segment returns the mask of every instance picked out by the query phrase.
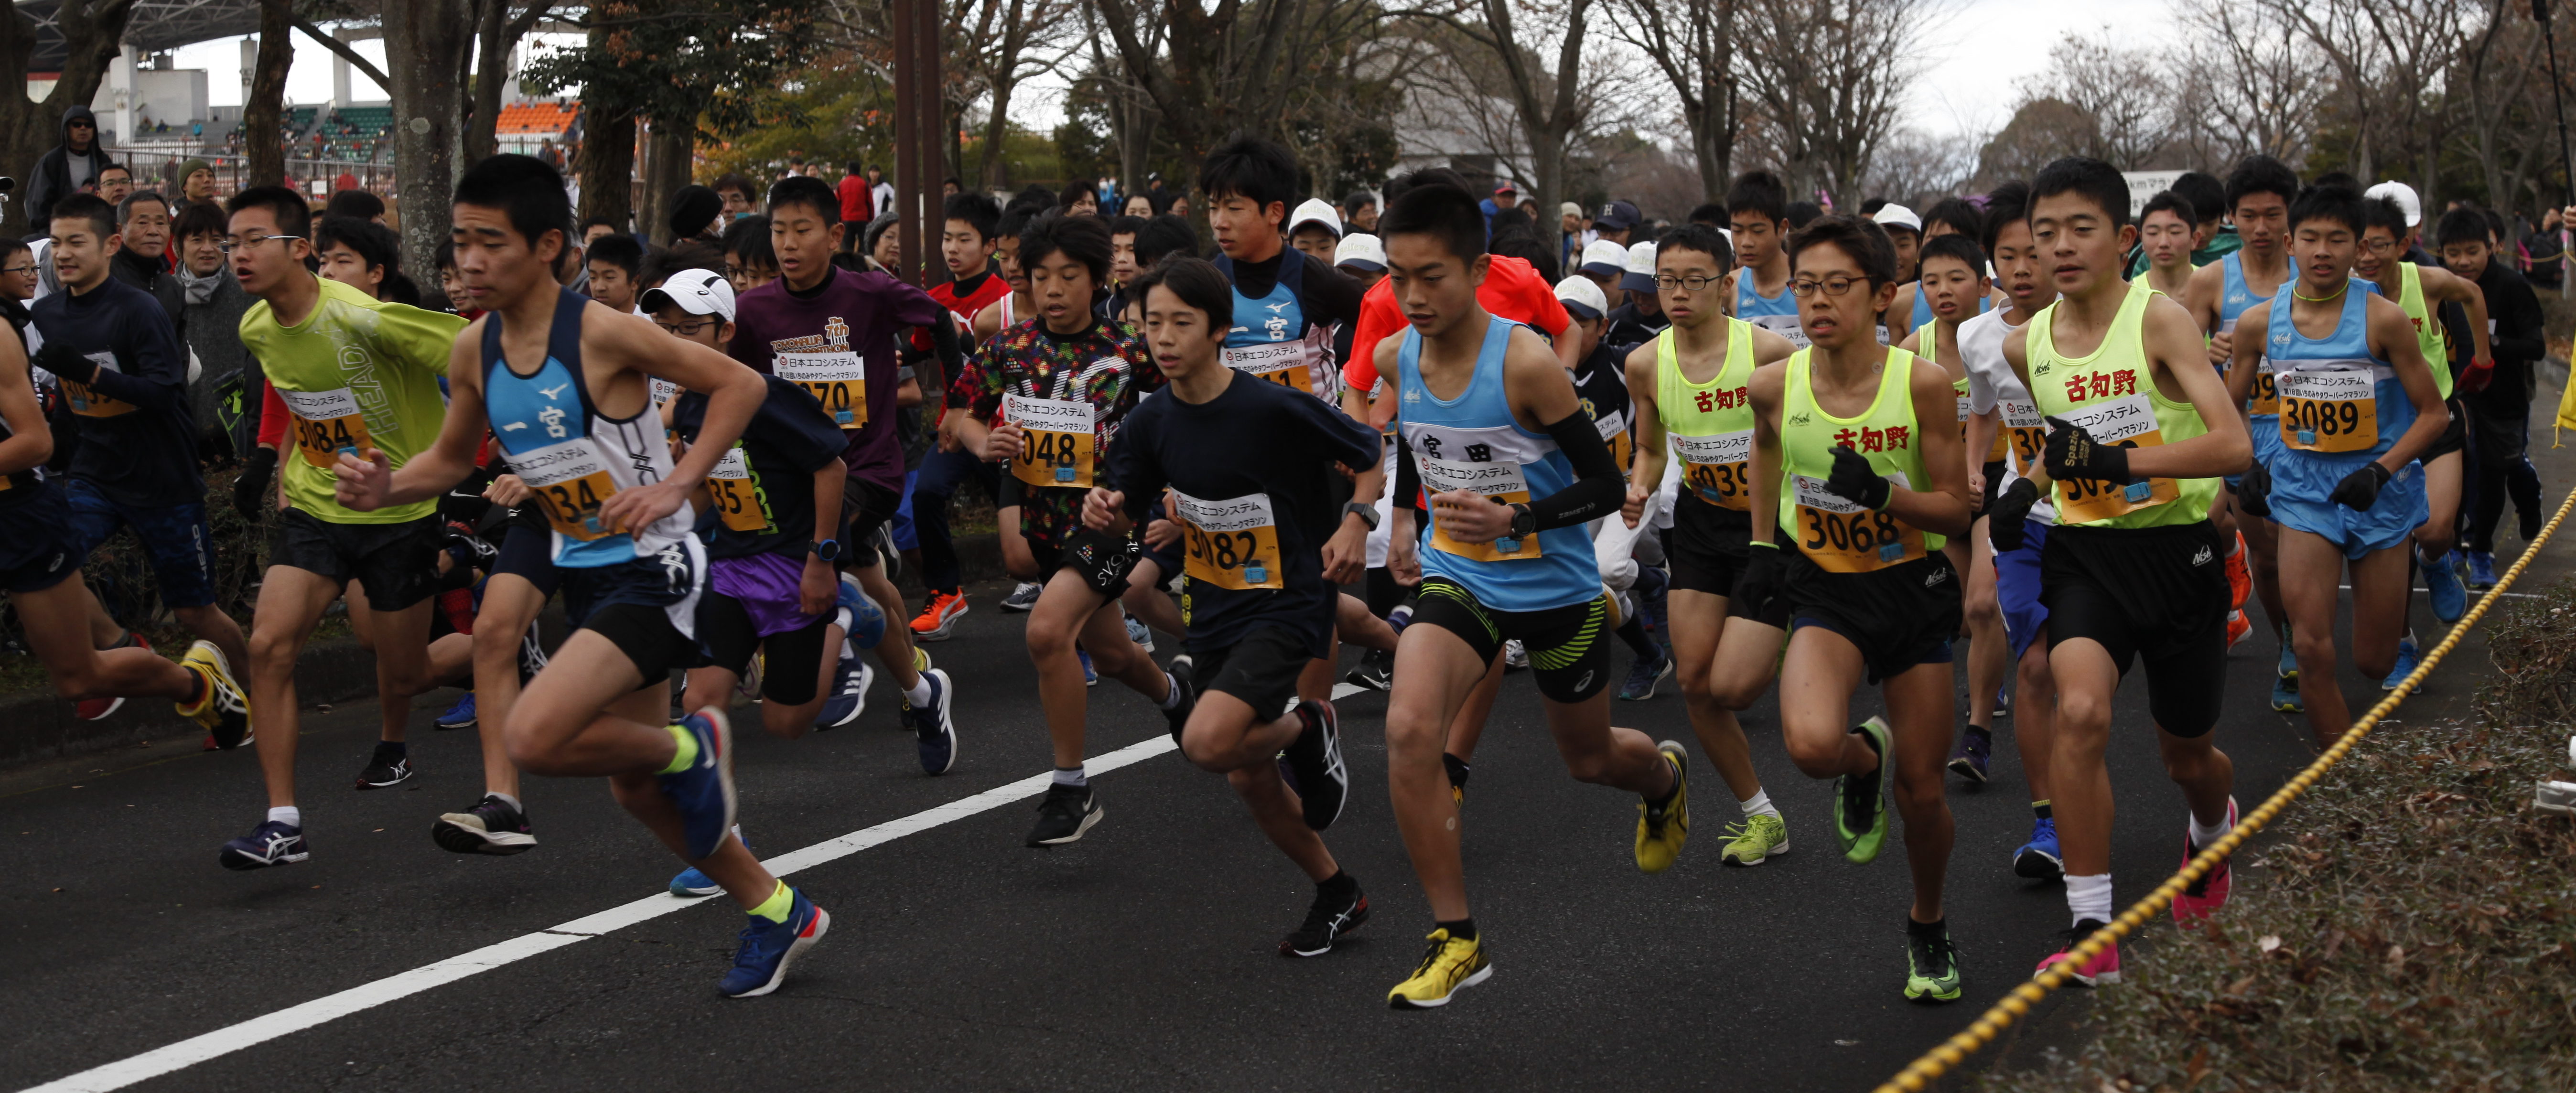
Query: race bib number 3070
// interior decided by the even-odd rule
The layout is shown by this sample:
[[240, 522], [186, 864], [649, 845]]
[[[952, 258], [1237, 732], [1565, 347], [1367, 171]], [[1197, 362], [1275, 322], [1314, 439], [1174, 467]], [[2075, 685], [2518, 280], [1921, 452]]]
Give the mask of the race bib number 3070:
[[856, 353], [843, 352], [778, 354], [772, 360], [774, 373], [813, 394], [840, 427], [846, 430], [858, 429], [867, 423], [866, 386], [863, 359]]

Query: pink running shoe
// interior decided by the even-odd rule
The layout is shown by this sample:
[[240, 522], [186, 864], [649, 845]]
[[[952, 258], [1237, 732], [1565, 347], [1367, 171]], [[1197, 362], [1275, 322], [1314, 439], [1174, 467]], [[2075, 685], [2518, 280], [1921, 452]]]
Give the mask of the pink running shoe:
[[[2070, 969], [2071, 979], [2087, 987], [2120, 982], [2119, 947], [2115, 944], [2105, 949], [2090, 961]], [[2064, 960], [2077, 944], [2104, 926], [2104, 922], [2086, 919], [2060, 934], [2061, 943], [2056, 952], [2040, 963], [2037, 970], [2045, 970]]]
[[[2174, 897], [2171, 907], [2172, 914], [2178, 924], [2189, 926], [2201, 920], [2226, 903], [2231, 887], [2231, 862], [2223, 859], [2208, 873]], [[2231, 796], [2227, 806], [2226, 825], [2232, 829], [2238, 821], [2238, 806]], [[2201, 849], [2193, 844], [2187, 829], [2183, 858], [2186, 863], [2198, 855]]]

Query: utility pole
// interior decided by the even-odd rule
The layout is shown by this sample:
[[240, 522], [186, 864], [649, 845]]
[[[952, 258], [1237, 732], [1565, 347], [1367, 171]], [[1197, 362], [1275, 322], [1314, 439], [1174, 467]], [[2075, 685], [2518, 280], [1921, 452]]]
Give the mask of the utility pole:
[[945, 142], [941, 65], [941, 18], [939, 0], [894, 0], [893, 13], [896, 78], [896, 211], [901, 254], [897, 275], [922, 286], [931, 283], [938, 265], [929, 258], [929, 244], [936, 239], [943, 199], [939, 193]]

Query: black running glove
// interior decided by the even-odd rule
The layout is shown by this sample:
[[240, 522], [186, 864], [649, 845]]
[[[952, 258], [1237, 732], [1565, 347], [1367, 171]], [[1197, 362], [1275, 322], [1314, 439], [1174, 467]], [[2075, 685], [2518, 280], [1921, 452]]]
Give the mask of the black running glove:
[[2271, 477], [2266, 465], [2258, 460], [2253, 462], [2241, 477], [2235, 490], [2236, 506], [2240, 512], [2259, 517], [2268, 517], [2272, 513], [2267, 499], [2271, 486]]
[[57, 340], [48, 343], [38, 350], [31, 362], [61, 378], [85, 385], [93, 384], [101, 366], [94, 360], [72, 348], [65, 342]]
[[2050, 430], [2046, 441], [2044, 465], [2050, 477], [2057, 479], [2090, 479], [2125, 483], [2131, 478], [2128, 469], [2128, 449], [2100, 443], [2081, 427], [2052, 416], [2044, 419]]
[[1759, 618], [1765, 607], [1785, 590], [1784, 552], [1776, 543], [1756, 540], [1749, 543], [1748, 558], [1730, 595], [1750, 612], [1749, 617]]
[[1866, 458], [1850, 447], [1839, 446], [1832, 449], [1833, 468], [1824, 485], [1829, 492], [1874, 511], [1882, 509], [1888, 504], [1892, 490], [1891, 483], [1874, 469]]
[[245, 521], [256, 523], [270, 506], [273, 475], [280, 456], [274, 448], [255, 447], [247, 459], [233, 486], [233, 505]]
[[2029, 478], [2018, 478], [2000, 493], [1988, 512], [1990, 542], [1997, 554], [2019, 549], [2024, 543], [2027, 517], [2039, 498], [2039, 488]]
[[2373, 507], [2381, 489], [2391, 477], [2391, 473], [2374, 460], [2347, 475], [2328, 496], [2330, 500], [2356, 511], [2367, 511]]

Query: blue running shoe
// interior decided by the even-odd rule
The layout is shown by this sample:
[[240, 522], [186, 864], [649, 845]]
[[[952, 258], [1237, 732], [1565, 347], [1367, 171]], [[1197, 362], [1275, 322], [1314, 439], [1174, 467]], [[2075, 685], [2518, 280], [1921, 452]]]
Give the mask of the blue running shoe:
[[[710, 877], [697, 868], [691, 866], [675, 876], [669, 884], [670, 895], [681, 898], [696, 898], [715, 895], [722, 891], [722, 887]], [[738, 827], [731, 832], [739, 839], [740, 835]]]
[[2295, 683], [2298, 677], [2299, 669], [2289, 632], [2286, 627], [2282, 630], [2279, 657], [2276, 667], [2276, 676], [2278, 680]]
[[276, 821], [265, 821], [247, 835], [228, 841], [222, 848], [218, 861], [226, 868], [239, 871], [303, 862], [309, 858], [309, 849], [299, 827]]
[[477, 724], [476, 699], [474, 692], [468, 691], [453, 705], [434, 720], [434, 729], [442, 731], [472, 728]]
[[2488, 551], [2467, 551], [2466, 558], [2468, 575], [2466, 581], [2467, 589], [2481, 591], [2493, 588], [2496, 582], [2492, 553]]
[[2382, 691], [2393, 691], [2410, 675], [2415, 671], [2420, 661], [2420, 654], [2411, 630], [2399, 643], [2397, 659], [2393, 668], [2381, 683]]
[[906, 697], [901, 712], [902, 722], [916, 734], [920, 762], [925, 772], [935, 775], [945, 773], [953, 767], [957, 752], [957, 739], [952, 720], [953, 688], [948, 675], [939, 668], [920, 673], [932, 691], [927, 707], [917, 708]]
[[873, 671], [863, 660], [854, 657], [841, 659], [838, 663], [833, 691], [819, 707], [813, 723], [817, 729], [826, 730], [846, 725], [857, 719], [864, 711], [866, 693], [873, 681]]
[[792, 888], [793, 901], [785, 922], [775, 923], [753, 915], [740, 935], [741, 941], [733, 970], [723, 979], [719, 989], [728, 997], [741, 998], [769, 994], [782, 983], [790, 965], [829, 931], [830, 915]]
[[2423, 577], [2427, 587], [2431, 607], [2437, 619], [2446, 624], [2455, 622], [2465, 615], [2468, 605], [2466, 591], [2447, 554], [2444, 558], [2428, 561], [2419, 560]]
[[836, 596], [836, 621], [844, 629], [847, 640], [857, 649], [873, 649], [882, 641], [887, 625], [882, 608], [860, 588], [855, 579], [845, 575], [838, 585]]
[[2271, 708], [2280, 713], [2302, 713], [2304, 708], [2295, 679], [2275, 678], [2270, 698]]
[[729, 719], [720, 708], [708, 707], [677, 722], [695, 737], [698, 747], [697, 758], [687, 770], [659, 776], [659, 785], [683, 816], [686, 858], [700, 861], [715, 853], [735, 823], [737, 799], [733, 773]]
[[2034, 880], [2058, 880], [2063, 878], [2063, 866], [2058, 837], [2053, 818], [2037, 818], [2035, 822], [2031, 839], [2016, 851], [2013, 860], [2013, 869], [2016, 875]]
[[1098, 682], [1098, 676], [1092, 660], [1087, 652], [1078, 649], [1077, 654], [1086, 686], [1091, 687], [1096, 686]]

